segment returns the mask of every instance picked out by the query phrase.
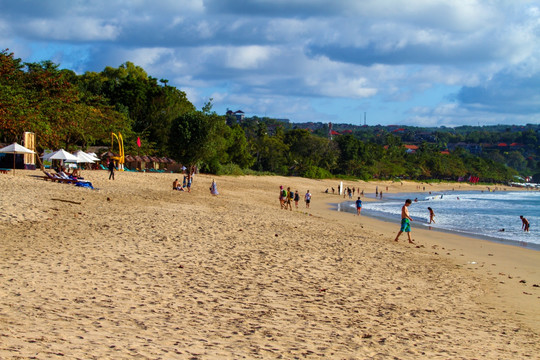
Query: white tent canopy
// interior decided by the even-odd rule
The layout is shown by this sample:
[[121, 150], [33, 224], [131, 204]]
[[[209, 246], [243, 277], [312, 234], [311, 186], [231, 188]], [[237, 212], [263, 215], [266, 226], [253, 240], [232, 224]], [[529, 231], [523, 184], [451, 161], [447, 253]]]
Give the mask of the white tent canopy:
[[95, 153], [87, 153], [87, 155], [88, 155], [95, 161], [99, 161], [102, 160], [98, 157], [97, 156]]
[[73, 154], [77, 159], [76, 161], [68, 160], [65, 161], [67, 162], [86, 163], [94, 163], [95, 161], [90, 155], [86, 153], [81, 150], [79, 150]]

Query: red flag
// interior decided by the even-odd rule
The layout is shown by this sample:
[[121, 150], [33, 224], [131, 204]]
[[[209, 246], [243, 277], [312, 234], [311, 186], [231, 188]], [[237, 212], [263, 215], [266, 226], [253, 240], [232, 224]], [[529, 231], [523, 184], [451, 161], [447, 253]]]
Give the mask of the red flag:
[[141, 147], [141, 141], [139, 136], [137, 139], [137, 143], [138, 147]]

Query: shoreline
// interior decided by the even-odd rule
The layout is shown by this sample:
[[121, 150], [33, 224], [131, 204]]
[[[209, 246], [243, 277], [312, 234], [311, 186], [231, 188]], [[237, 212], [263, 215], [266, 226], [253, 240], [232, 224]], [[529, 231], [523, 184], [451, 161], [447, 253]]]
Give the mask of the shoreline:
[[[170, 190], [176, 174], [144, 173], [116, 173], [116, 181], [109, 181], [107, 171], [83, 171], [83, 175], [98, 191], [40, 180], [41, 171], [17, 171], [17, 175], [0, 175], [0, 232], [4, 235], [0, 247], [0, 280], [4, 284], [0, 304], [0, 358], [52, 358], [60, 355], [71, 358], [120, 358], [124, 357], [213, 359], [218, 358], [422, 358], [531, 358], [540, 352], [540, 295], [540, 253], [412, 227], [417, 246], [392, 241], [399, 227], [374, 219], [338, 213], [327, 206], [334, 196], [323, 192], [335, 181], [271, 176], [224, 177], [196, 174], [191, 193]], [[302, 203], [293, 211], [279, 209], [278, 197], [279, 184], [304, 193], [308, 188], [313, 195], [310, 210]], [[388, 185], [391, 192], [412, 189], [416, 184], [366, 183], [359, 181], [350, 183], [369, 190]], [[211, 196], [208, 187], [215, 178], [220, 196]]]
[[[428, 223], [426, 222], [415, 221], [415, 225], [420, 223], [422, 227], [416, 227], [417, 229], [421, 229], [440, 232], [458, 236], [498, 243], [500, 244], [513, 246], [534, 251], [540, 251], [540, 244], [530, 243], [524, 243], [520, 241], [501, 238], [464, 231], [440, 228], [436, 226], [429, 227]], [[362, 216], [366, 216], [386, 223], [399, 224], [399, 220], [379, 215], [370, 213], [370, 211], [362, 210]], [[347, 203], [354, 203], [354, 200], [346, 200], [339, 203], [332, 202], [327, 204], [331, 206], [333, 211], [345, 213], [355, 214], [355, 210], [352, 206], [350, 210], [346, 208], [342, 211], [340, 205]], [[365, 200], [372, 201], [381, 201], [376, 199], [366, 197]], [[477, 190], [469, 190], [472, 191], [479, 191]], [[462, 192], [466, 194], [466, 191]]]
[[[492, 288], [486, 289], [485, 296], [480, 301], [506, 312], [515, 314], [519, 319], [536, 330], [540, 332], [540, 292], [536, 286], [540, 284], [540, 251], [528, 248], [486, 239], [478, 238], [449, 231], [436, 231], [416, 226], [412, 223], [412, 235], [415, 245], [407, 244], [406, 235], [402, 235], [398, 244], [418, 249], [449, 260], [458, 268], [466, 269], [471, 275], [480, 274], [491, 282]], [[354, 213], [342, 214], [334, 209], [331, 202], [326, 202], [324, 207], [320, 209], [332, 218], [344, 215], [350, 223], [359, 220], [363, 230], [378, 233], [389, 242], [394, 243], [393, 239], [399, 229], [399, 222], [388, 221], [374, 216], [365, 216], [357, 217]], [[536, 291], [529, 292], [532, 285]]]

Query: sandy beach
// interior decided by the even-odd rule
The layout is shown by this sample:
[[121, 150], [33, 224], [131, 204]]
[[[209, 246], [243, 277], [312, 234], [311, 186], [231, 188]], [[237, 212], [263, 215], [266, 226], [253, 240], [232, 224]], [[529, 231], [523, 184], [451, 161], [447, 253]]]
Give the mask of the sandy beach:
[[[323, 191], [337, 185], [338, 181], [269, 176], [217, 177], [196, 174], [192, 193], [171, 191], [176, 174], [136, 173], [116, 173], [116, 180], [109, 182], [107, 171], [83, 171], [83, 176], [93, 184], [96, 191], [42, 180], [40, 171], [18, 171], [0, 177], [0, 359], [310, 359], [540, 359], [540, 252], [527, 249], [413, 227], [414, 246], [407, 243], [405, 234], [396, 244], [397, 224], [333, 211], [328, 204], [342, 200]], [[295, 211], [280, 210], [278, 199], [279, 185], [289, 186], [303, 195], [308, 188], [313, 195], [312, 207], [306, 211], [303, 200]], [[416, 191], [417, 183], [351, 182], [344, 183], [373, 193], [376, 186], [388, 188], [390, 193]], [[209, 190], [212, 179], [216, 179], [220, 196], [211, 196]], [[435, 191], [451, 189], [455, 184], [428, 185]], [[477, 189], [464, 184], [459, 190]]]

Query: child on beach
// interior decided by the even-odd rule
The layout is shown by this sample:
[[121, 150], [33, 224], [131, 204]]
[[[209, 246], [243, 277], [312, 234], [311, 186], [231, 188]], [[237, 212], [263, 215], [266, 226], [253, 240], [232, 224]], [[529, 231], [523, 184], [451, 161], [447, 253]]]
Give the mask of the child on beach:
[[291, 192], [290, 187], [287, 188], [287, 193], [288, 195], [286, 201], [285, 209], [289, 208], [290, 211], [292, 211], [292, 202], [294, 198], [294, 194], [295, 193]]
[[283, 187], [284, 186], [280, 186], [280, 190], [279, 197], [280, 205], [281, 209], [283, 209], [285, 205], [285, 200], [287, 196], [287, 192], [286, 191]]
[[530, 225], [528, 220], [522, 215], [521, 214], [520, 218], [522, 221], [522, 227], [523, 231], [528, 232], [529, 232], [529, 225]]
[[305, 195], [306, 208], [309, 208], [310, 207], [311, 195], [311, 194], [308, 189]]
[[358, 199], [356, 201], [357, 216], [360, 216], [361, 212], [362, 204], [361, 198], [359, 196]]
[[408, 236], [408, 239], [409, 243], [414, 244], [414, 243], [411, 238], [410, 232], [411, 230], [410, 225], [410, 221], [414, 220], [409, 216], [409, 214], [408, 207], [411, 205], [412, 201], [411, 199], [407, 199], [405, 202], [404, 206], [402, 207], [401, 218], [401, 227], [395, 239], [396, 243], [398, 240], [400, 235], [404, 232], [406, 232]]
[[430, 207], [426, 208], [428, 209], [430, 218], [429, 223], [429, 224], [434, 223], [435, 223], [434, 218], [435, 215], [433, 209]]
[[212, 181], [211, 185], [209, 189], [211, 194], [214, 195], [219, 195], [217, 188], [217, 184], [216, 184], [215, 180], [212, 180]]

